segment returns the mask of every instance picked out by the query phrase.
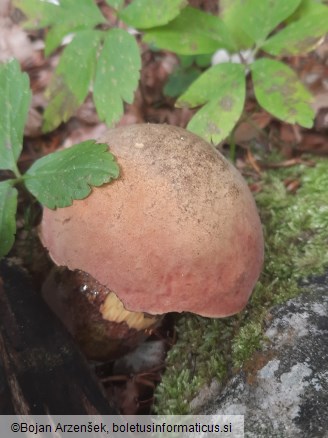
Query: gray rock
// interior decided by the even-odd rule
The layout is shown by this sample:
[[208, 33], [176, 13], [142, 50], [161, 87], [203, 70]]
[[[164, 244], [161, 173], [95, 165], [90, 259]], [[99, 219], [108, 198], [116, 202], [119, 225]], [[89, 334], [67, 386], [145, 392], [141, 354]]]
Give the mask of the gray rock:
[[221, 394], [211, 401], [203, 410], [202, 414], [245, 414], [245, 437], [272, 437], [287, 438], [291, 437], [318, 438], [328, 437], [328, 277], [328, 273], [324, 276], [313, 279], [302, 286], [306, 291], [300, 296], [272, 309], [271, 313], [272, 317], [265, 334], [270, 341], [264, 348], [265, 366], [262, 361], [251, 377], [245, 372], [241, 372], [232, 379]]

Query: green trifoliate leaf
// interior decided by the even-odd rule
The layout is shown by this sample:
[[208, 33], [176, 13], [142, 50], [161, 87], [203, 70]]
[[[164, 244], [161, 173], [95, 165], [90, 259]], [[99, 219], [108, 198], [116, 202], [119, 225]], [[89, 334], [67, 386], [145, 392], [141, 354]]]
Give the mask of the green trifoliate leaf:
[[83, 31], [77, 32], [72, 42], [64, 50], [57, 68], [56, 69], [56, 75], [61, 76], [68, 87], [76, 97], [79, 103], [82, 103], [86, 97], [90, 88], [90, 83], [94, 76], [97, 54], [102, 34], [101, 32], [92, 30]]
[[121, 9], [122, 8], [124, 4], [124, 0], [106, 0], [106, 3], [110, 6], [117, 10]]
[[55, 2], [46, 1], [38, 0], [13, 0], [14, 6], [18, 8], [23, 12], [26, 17], [26, 21], [24, 23], [24, 27], [28, 29], [39, 29], [50, 26], [59, 21], [61, 10], [60, 5]]
[[181, 68], [186, 69], [191, 66], [192, 66], [196, 59], [196, 56], [192, 55], [179, 55], [178, 57]]
[[206, 68], [204, 67], [209, 67], [211, 64], [212, 59], [212, 55], [210, 54], [201, 54], [195, 56], [195, 61], [198, 66], [201, 67]]
[[79, 104], [76, 97], [74, 95], [64, 83], [60, 77], [55, 76], [52, 81], [50, 90], [48, 90], [48, 97], [52, 96], [52, 98], [49, 102], [45, 110], [42, 128], [43, 132], [49, 132], [53, 130], [59, 126], [63, 121], [67, 121], [77, 110], [79, 108]]
[[241, 8], [240, 0], [220, 0], [220, 16], [229, 30], [236, 44], [238, 50], [246, 49], [252, 47], [255, 41], [242, 29], [241, 25], [240, 6]]
[[145, 29], [163, 25], [174, 19], [187, 4], [186, 0], [143, 0], [135, 0], [120, 12], [119, 16], [124, 22], [133, 27], [141, 29]]
[[29, 80], [27, 74], [21, 72], [19, 64], [16, 60], [12, 60], [4, 64], [0, 64], [0, 169], [9, 169], [13, 171], [17, 170], [16, 163], [22, 149], [23, 133], [26, 120], [31, 99], [31, 92], [29, 86]]
[[72, 147], [68, 149], [59, 151], [44, 157], [34, 163], [24, 176], [25, 185], [28, 189], [39, 201], [42, 204], [49, 208], [65, 207], [71, 205], [74, 199], [83, 199], [91, 192], [91, 186], [99, 186], [113, 179], [118, 177], [119, 169], [112, 154], [108, 151], [108, 146], [104, 144], [95, 144], [93, 140], [89, 140]]
[[77, 32], [73, 40], [64, 50], [55, 73], [46, 94], [50, 101], [45, 110], [43, 128], [44, 132], [50, 131], [58, 127], [60, 123], [68, 120], [75, 112], [85, 99], [89, 91], [91, 83], [94, 77], [97, 54], [101, 39], [102, 32], [91, 30]]
[[122, 29], [112, 29], [107, 33], [102, 50], [99, 57], [96, 69], [96, 74], [93, 93], [95, 105], [100, 119], [105, 121], [108, 125], [112, 125], [119, 120], [123, 113], [123, 101], [129, 103], [133, 103], [134, 93], [138, 84], [140, 74], [141, 62], [139, 48], [134, 37]]
[[227, 63], [223, 63], [212, 66], [199, 77], [178, 100], [176, 104], [177, 107], [186, 107], [193, 108], [202, 105], [218, 95], [220, 95], [227, 90], [227, 85], [235, 82], [236, 78], [244, 82], [241, 78], [244, 79], [245, 73], [244, 67], [239, 64]]
[[241, 64], [225, 63], [213, 66], [200, 76], [179, 99], [177, 103], [177, 107], [195, 107], [205, 104], [203, 108], [197, 112], [188, 125], [189, 130], [199, 135], [208, 141], [215, 143], [219, 142], [226, 138], [237, 122], [243, 110], [246, 89], [244, 68]]
[[200, 70], [192, 67], [187, 70], [182, 69], [178, 69], [171, 74], [163, 89], [165, 95], [172, 97], [177, 97], [181, 95], [200, 75]]
[[300, 3], [301, 0], [272, 0], [268, 1], [258, 0], [233, 0], [236, 5], [234, 9], [235, 18], [234, 19], [236, 24], [239, 22], [241, 29], [254, 41], [261, 45], [267, 37], [277, 26], [294, 12]]
[[105, 19], [101, 13], [94, 0], [56, 0], [52, 1], [38, 0], [15, 0], [15, 5], [24, 12], [28, 19], [26, 26], [30, 28], [40, 28], [52, 26], [46, 37], [45, 44], [45, 54], [48, 55], [59, 46], [63, 38], [67, 35], [77, 30], [92, 28], [98, 24], [105, 22]]
[[299, 7], [295, 10], [295, 12], [284, 22], [290, 24], [291, 22], [299, 20], [302, 17], [312, 12], [313, 9], [316, 9], [317, 5], [327, 4], [327, 0], [301, 0]]
[[288, 56], [300, 54], [304, 54], [314, 49], [317, 44], [319, 39], [328, 31], [328, 7], [315, 2], [307, 9], [306, 13], [302, 14], [298, 20], [292, 22], [285, 28], [267, 40], [265, 44], [262, 47], [263, 50], [273, 55]]
[[0, 258], [7, 254], [11, 248], [13, 244], [16, 230], [16, 222], [15, 218], [16, 214], [18, 193], [16, 189], [12, 187], [11, 181], [4, 181], [0, 183]]
[[312, 128], [314, 116], [314, 111], [311, 107], [311, 95], [299, 80], [295, 72], [283, 63], [269, 59], [263, 58], [254, 62], [251, 66], [255, 95], [261, 106], [270, 113], [279, 119], [289, 123], [296, 123], [307, 128]]
[[166, 25], [156, 28], [147, 30], [144, 37], [144, 41], [153, 44], [157, 47], [173, 51], [176, 53], [187, 55], [213, 53], [220, 48], [225, 48], [229, 50], [234, 50], [234, 45], [232, 41], [228, 30], [220, 18], [190, 7], [185, 7], [175, 19]]
[[78, 2], [75, 0], [60, 0], [60, 4], [62, 9], [60, 16], [48, 33], [45, 41], [46, 45], [45, 50], [45, 54], [48, 55], [52, 53], [60, 44], [63, 38], [70, 33], [79, 30], [91, 28], [97, 25], [106, 22], [100, 11], [93, 0], [79, 0]]
[[200, 54], [198, 55], [180, 55], [178, 56], [180, 65], [182, 69], [186, 69], [194, 64], [198, 66], [203, 68], [208, 67], [211, 65], [212, 58], [212, 54]]

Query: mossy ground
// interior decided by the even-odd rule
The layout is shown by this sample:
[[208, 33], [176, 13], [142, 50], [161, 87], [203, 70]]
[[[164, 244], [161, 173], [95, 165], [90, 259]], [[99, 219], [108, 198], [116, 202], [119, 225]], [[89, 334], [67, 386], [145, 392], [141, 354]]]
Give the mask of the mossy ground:
[[[315, 167], [297, 166], [291, 168], [268, 171], [263, 176], [263, 189], [256, 198], [264, 229], [265, 243], [265, 263], [263, 272], [246, 309], [241, 313], [233, 317], [222, 319], [210, 319], [188, 314], [182, 315], [177, 324], [178, 342], [169, 352], [166, 362], [166, 371], [156, 393], [155, 412], [162, 414], [190, 414], [190, 401], [197, 395], [197, 391], [205, 384], [211, 382], [214, 378], [221, 382], [234, 370], [242, 366], [261, 345], [264, 340], [263, 335], [264, 321], [272, 306], [287, 300], [300, 292], [299, 280], [313, 274], [320, 273], [328, 263], [328, 194], [328, 160], [322, 160], [317, 162]], [[289, 194], [283, 182], [287, 178], [300, 178], [301, 186], [295, 194]]]

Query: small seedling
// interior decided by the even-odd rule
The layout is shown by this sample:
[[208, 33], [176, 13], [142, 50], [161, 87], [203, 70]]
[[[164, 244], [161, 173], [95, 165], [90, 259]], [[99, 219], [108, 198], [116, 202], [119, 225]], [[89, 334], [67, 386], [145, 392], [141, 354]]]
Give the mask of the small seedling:
[[[233, 131], [244, 110], [246, 94], [246, 79], [250, 74], [254, 93], [259, 105], [275, 117], [288, 123], [296, 123], [309, 129], [313, 126], [314, 112], [311, 106], [311, 95], [299, 80], [296, 73], [279, 58], [305, 54], [314, 48], [328, 29], [328, 7], [315, 1], [287, 0], [275, 0], [269, 3], [261, 0], [224, 0], [220, 2], [222, 23], [228, 30], [233, 46], [228, 49], [229, 54], [235, 53], [239, 55], [239, 63], [226, 62], [209, 67], [177, 100], [177, 107], [202, 107], [189, 122], [188, 129], [215, 143], [222, 141]], [[170, 31], [170, 24], [160, 34], [154, 33], [146, 39], [165, 48], [164, 35]], [[200, 53], [185, 46], [179, 51], [188, 54]], [[246, 59], [243, 55], [244, 51], [249, 54]]]
[[[46, 92], [49, 103], [44, 112], [43, 131], [48, 133], [70, 118], [85, 100], [92, 88], [94, 103], [100, 120], [104, 120], [106, 124], [111, 125], [118, 121], [123, 113], [123, 101], [132, 103], [139, 79], [139, 72], [141, 65], [141, 60], [138, 46], [134, 37], [125, 30], [116, 28], [108, 29], [109, 25], [93, 0], [54, 0], [50, 1], [32, 0], [15, 0], [14, 4], [28, 17], [25, 27], [30, 29], [49, 28], [45, 38], [45, 55], [49, 56], [60, 46], [64, 37], [69, 35], [73, 36], [72, 41], [65, 47], [58, 65]], [[117, 7], [123, 2], [117, 0], [107, 2]]]
[[28, 191], [42, 204], [52, 209], [71, 205], [74, 199], [81, 199], [87, 197], [91, 190], [91, 186], [99, 186], [119, 176], [119, 168], [112, 155], [108, 150], [108, 146], [104, 144], [97, 144], [92, 140], [85, 141], [70, 148], [50, 154], [36, 161], [25, 174], [21, 174], [18, 168], [17, 162], [22, 150], [23, 134], [31, 98], [28, 75], [20, 71], [19, 63], [14, 60], [0, 66], [0, 171], [8, 171], [9, 178], [0, 182], [0, 257], [6, 255], [12, 247], [16, 230], [16, 223], [15, 219], [17, 207], [18, 193], [16, 186], [24, 184]]

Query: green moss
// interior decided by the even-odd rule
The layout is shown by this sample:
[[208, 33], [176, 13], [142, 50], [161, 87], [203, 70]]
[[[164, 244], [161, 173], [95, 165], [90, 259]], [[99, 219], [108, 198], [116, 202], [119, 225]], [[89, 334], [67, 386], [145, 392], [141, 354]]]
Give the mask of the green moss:
[[[189, 403], [195, 396], [202, 385], [209, 383], [215, 378], [220, 382], [236, 367], [241, 367], [261, 345], [263, 338], [263, 324], [270, 308], [274, 305], [285, 301], [302, 291], [298, 286], [299, 280], [312, 274], [320, 273], [328, 263], [327, 245], [328, 241], [328, 205], [327, 198], [328, 176], [328, 160], [323, 160], [312, 168], [301, 166], [267, 172], [263, 177], [263, 189], [256, 197], [264, 228], [265, 242], [265, 264], [263, 272], [246, 309], [241, 313], [233, 317], [218, 320], [205, 318], [187, 314], [181, 316], [177, 324], [178, 341], [168, 354], [166, 371], [156, 393], [155, 411], [161, 414], [185, 414], [190, 413]], [[294, 194], [288, 193], [283, 182], [287, 178], [300, 178], [302, 187]]]

